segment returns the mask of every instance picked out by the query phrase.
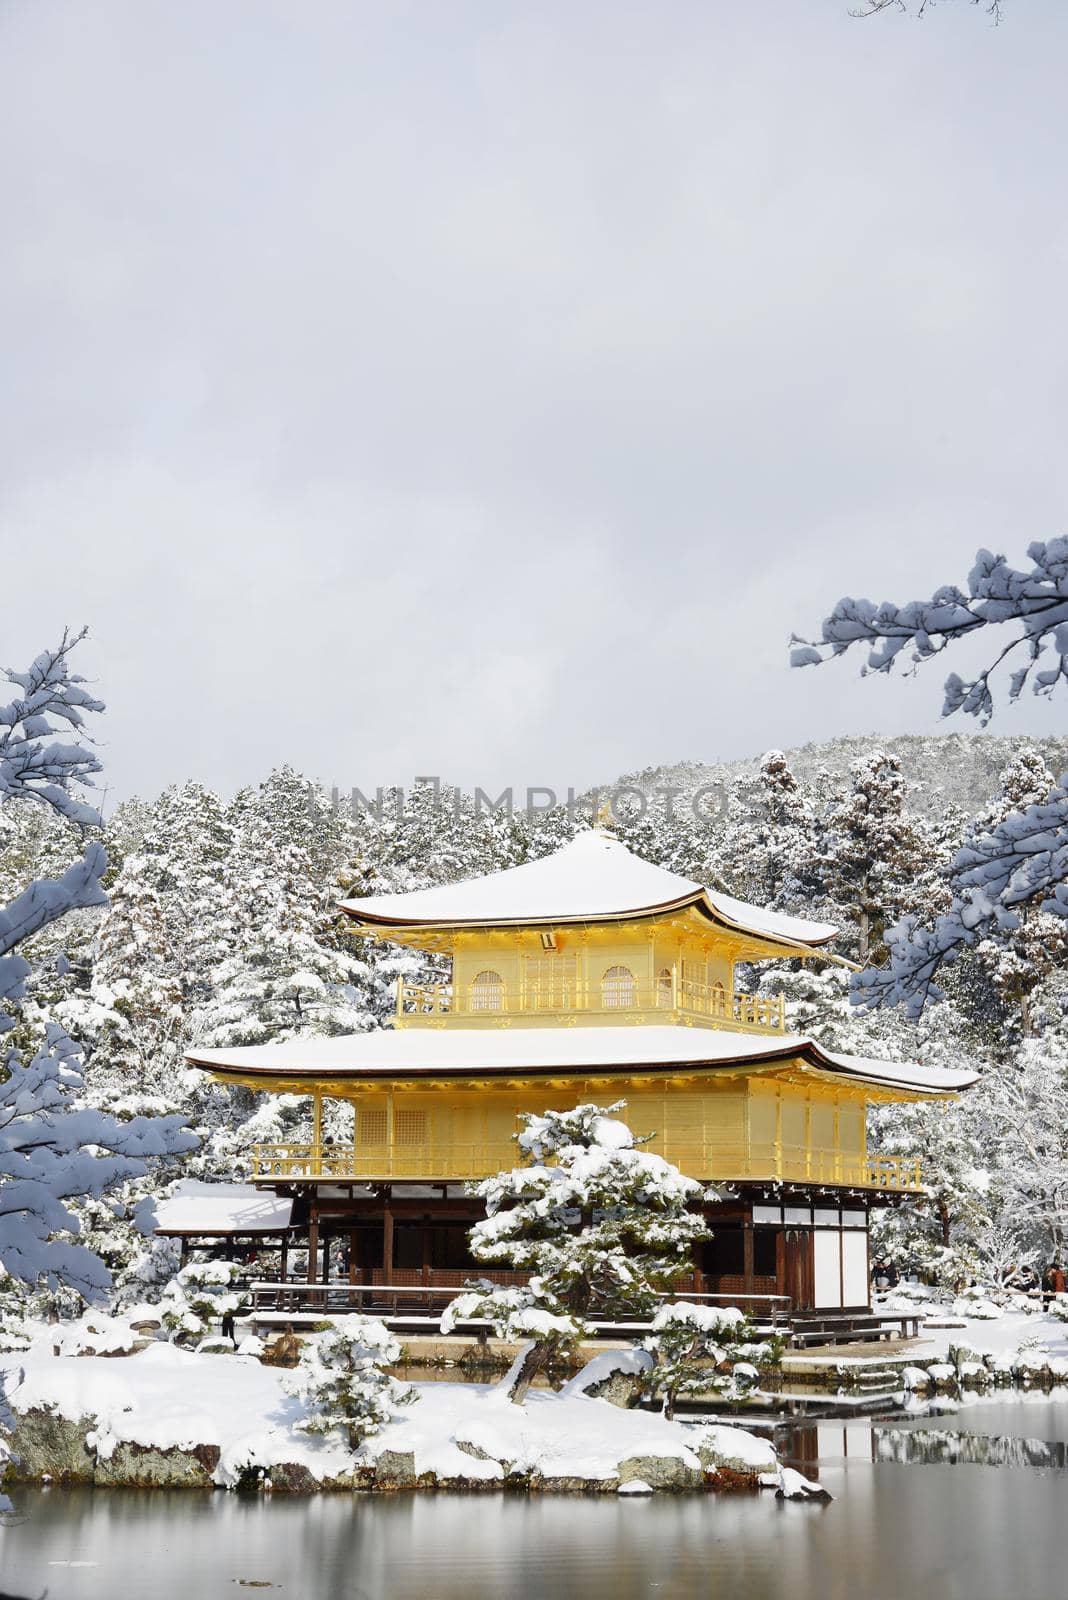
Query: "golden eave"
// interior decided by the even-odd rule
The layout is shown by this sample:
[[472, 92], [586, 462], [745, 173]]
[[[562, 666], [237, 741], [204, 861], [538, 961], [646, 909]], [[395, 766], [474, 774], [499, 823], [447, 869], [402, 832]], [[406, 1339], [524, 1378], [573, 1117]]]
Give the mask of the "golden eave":
[[295, 1072], [279, 1069], [254, 1070], [203, 1063], [187, 1056], [190, 1064], [209, 1073], [217, 1082], [269, 1093], [318, 1094], [340, 1099], [385, 1092], [477, 1091], [491, 1089], [561, 1088], [576, 1083], [615, 1090], [628, 1084], [689, 1083], [770, 1077], [805, 1088], [813, 1084], [856, 1089], [858, 1097], [873, 1103], [888, 1103], [954, 1099], [959, 1091], [883, 1083], [833, 1066], [794, 1046], [780, 1055], [722, 1061], [713, 1065], [688, 1063], [639, 1063], [583, 1065], [566, 1070], [557, 1063], [543, 1068], [495, 1066], [450, 1071], [395, 1067], [375, 1069], [361, 1068]]
[[588, 932], [627, 925], [655, 927], [682, 921], [708, 924], [737, 940], [739, 960], [769, 959], [786, 954], [803, 959], [817, 958], [858, 971], [856, 964], [824, 948], [835, 935], [831, 931], [822, 940], [807, 942], [765, 932], [733, 919], [709, 902], [703, 889], [671, 901], [652, 906], [590, 917], [586, 916], [564, 916], [428, 921], [376, 918], [365, 910], [358, 912], [342, 901], [337, 908], [353, 921], [360, 935], [432, 952], [449, 954], [463, 936], [478, 932], [487, 935], [513, 936], [525, 930], [568, 928]]

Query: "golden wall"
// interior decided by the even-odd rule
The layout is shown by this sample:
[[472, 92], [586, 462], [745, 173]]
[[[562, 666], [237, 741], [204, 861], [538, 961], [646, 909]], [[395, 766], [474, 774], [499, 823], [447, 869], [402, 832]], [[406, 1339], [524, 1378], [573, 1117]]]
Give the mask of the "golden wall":
[[[321, 1149], [322, 1175], [419, 1180], [456, 1180], [487, 1176], [521, 1161], [513, 1136], [519, 1128], [518, 1113], [568, 1108], [589, 1099], [605, 1105], [624, 1097], [628, 1106], [620, 1114], [637, 1135], [652, 1135], [648, 1148], [700, 1180], [760, 1178], [833, 1183], [868, 1183], [864, 1089], [815, 1081], [786, 1081], [777, 1076], [687, 1075], [685, 1080], [594, 1082], [573, 1079], [565, 1085], [530, 1080], [499, 1087], [491, 1081], [360, 1091], [351, 1096], [355, 1104], [355, 1138], [353, 1148]], [[292, 1151], [292, 1160], [316, 1161], [313, 1147], [261, 1147], [261, 1160], [270, 1161], [272, 1152]]]

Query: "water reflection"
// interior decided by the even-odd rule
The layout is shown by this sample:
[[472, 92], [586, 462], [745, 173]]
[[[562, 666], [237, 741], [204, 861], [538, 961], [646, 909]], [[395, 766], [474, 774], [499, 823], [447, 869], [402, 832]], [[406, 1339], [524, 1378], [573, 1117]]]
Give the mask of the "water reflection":
[[781, 1442], [837, 1496], [831, 1505], [782, 1503], [767, 1494], [621, 1501], [614, 1497], [396, 1495], [391, 1497], [247, 1498], [205, 1492], [15, 1491], [21, 1523], [0, 1534], [0, 1590], [61, 1600], [230, 1600], [255, 1592], [318, 1600], [617, 1600], [729, 1595], [732, 1600], [896, 1600], [919, 1594], [927, 1600], [1049, 1600], [1061, 1592], [1065, 1446], [1027, 1437], [1025, 1428], [1043, 1414], [1019, 1407], [1019, 1429], [982, 1436], [983, 1412], [965, 1407], [946, 1419], [848, 1420], [791, 1428]]
[[1021, 1467], [1065, 1469], [1068, 1465], [1068, 1444], [1062, 1441], [1050, 1441], [1021, 1437], [988, 1436], [937, 1429], [914, 1428], [906, 1430], [875, 1427], [872, 1434], [875, 1460], [903, 1462], [915, 1464], [966, 1464], [1005, 1467]]

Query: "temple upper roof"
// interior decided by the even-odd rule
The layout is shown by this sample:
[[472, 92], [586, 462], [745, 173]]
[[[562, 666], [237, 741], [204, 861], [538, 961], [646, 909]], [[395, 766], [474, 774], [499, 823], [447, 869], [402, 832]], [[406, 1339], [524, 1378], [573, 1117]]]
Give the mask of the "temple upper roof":
[[341, 909], [371, 931], [417, 927], [490, 927], [627, 920], [693, 907], [716, 925], [794, 948], [823, 946], [837, 934], [835, 926], [792, 917], [750, 905], [645, 861], [604, 832], [585, 830], [553, 854], [512, 868], [457, 883], [408, 892], [349, 899], [341, 903]]

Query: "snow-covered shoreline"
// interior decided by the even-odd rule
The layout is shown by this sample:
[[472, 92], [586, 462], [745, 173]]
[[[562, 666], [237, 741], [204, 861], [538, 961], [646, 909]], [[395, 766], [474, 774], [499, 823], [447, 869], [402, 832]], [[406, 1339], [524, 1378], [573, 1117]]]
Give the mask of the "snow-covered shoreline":
[[10, 1418], [7, 1475], [11, 1481], [63, 1481], [115, 1486], [258, 1488], [301, 1492], [414, 1488], [494, 1489], [506, 1487], [583, 1492], [698, 1491], [757, 1484], [762, 1475], [778, 1484], [778, 1461], [770, 1444], [738, 1427], [669, 1422], [656, 1413], [622, 1408], [582, 1392], [582, 1374], [557, 1393], [532, 1390], [523, 1406], [513, 1404], [499, 1385], [432, 1383], [415, 1386], [417, 1398], [356, 1451], [299, 1430], [303, 1403], [284, 1388], [283, 1373], [250, 1356], [192, 1353], [159, 1341], [130, 1356], [59, 1356], [41, 1345], [0, 1361]]

